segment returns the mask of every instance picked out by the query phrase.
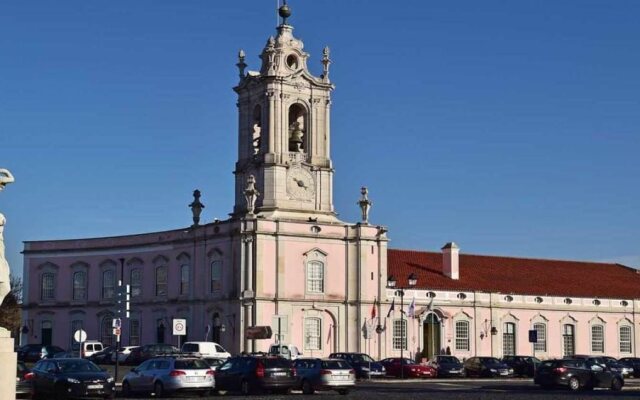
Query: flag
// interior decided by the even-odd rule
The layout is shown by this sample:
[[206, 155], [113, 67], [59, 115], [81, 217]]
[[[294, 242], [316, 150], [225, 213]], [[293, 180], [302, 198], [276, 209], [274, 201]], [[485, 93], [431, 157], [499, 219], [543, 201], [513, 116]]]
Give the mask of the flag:
[[390, 317], [395, 308], [395, 298], [393, 298], [392, 303], [388, 312], [387, 317], [388, 318]]
[[407, 313], [407, 317], [410, 318], [416, 317], [415, 316], [415, 296], [412, 300], [412, 301], [409, 306]]
[[371, 320], [375, 320], [377, 314], [376, 305], [377, 300], [374, 297], [374, 302], [371, 311]]

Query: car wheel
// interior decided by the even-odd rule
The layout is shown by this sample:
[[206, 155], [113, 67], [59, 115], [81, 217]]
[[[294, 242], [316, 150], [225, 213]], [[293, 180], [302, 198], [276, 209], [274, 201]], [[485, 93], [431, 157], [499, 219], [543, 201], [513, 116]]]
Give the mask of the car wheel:
[[568, 385], [570, 390], [575, 391], [579, 390], [580, 388], [580, 383], [578, 379], [579, 378], [573, 377], [569, 379]]
[[314, 393], [314, 389], [312, 385], [309, 381], [305, 379], [302, 383], [302, 390], [303, 394], [308, 395], [312, 394]]
[[128, 381], [124, 381], [122, 384], [122, 393], [124, 397], [130, 397], [131, 395], [132, 394], [130, 385]]
[[161, 398], [165, 395], [163, 386], [161, 382], [156, 382], [154, 385], [154, 393], [156, 398]]
[[341, 395], [346, 395], [350, 392], [346, 389], [339, 389], [337, 392]]
[[622, 390], [623, 384], [621, 380], [617, 378], [612, 379], [611, 390], [615, 391], [619, 391]]
[[242, 380], [240, 388], [241, 388], [241, 393], [246, 396], [251, 394], [252, 391], [250, 383], [246, 380]]

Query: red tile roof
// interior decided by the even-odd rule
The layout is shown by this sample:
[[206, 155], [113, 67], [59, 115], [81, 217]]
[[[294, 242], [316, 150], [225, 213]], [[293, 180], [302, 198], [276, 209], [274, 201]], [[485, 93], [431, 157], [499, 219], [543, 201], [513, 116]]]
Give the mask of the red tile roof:
[[624, 298], [628, 299], [640, 298], [640, 271], [619, 264], [575, 261], [550, 260], [459, 254], [459, 280], [453, 280], [443, 274], [443, 253], [388, 249], [388, 274], [395, 276], [399, 287], [410, 273], [415, 273], [418, 278], [417, 287], [426, 289], [441, 290], [494, 292], [504, 293], [577, 297]]

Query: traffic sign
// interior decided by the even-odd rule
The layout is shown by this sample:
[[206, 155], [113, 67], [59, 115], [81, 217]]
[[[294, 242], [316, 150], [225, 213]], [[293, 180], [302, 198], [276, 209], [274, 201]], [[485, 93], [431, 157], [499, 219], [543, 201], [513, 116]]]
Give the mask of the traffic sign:
[[173, 335], [177, 335], [179, 336], [186, 335], [186, 319], [173, 319]]
[[73, 337], [76, 342], [85, 342], [87, 338], [87, 332], [81, 329], [79, 329], [75, 331]]
[[115, 328], [121, 328], [122, 325], [121, 320], [120, 318], [114, 318], [112, 321], [112, 327]]
[[117, 327], [115, 328], [113, 328], [113, 335], [118, 336], [122, 335], [121, 334], [121, 328]]

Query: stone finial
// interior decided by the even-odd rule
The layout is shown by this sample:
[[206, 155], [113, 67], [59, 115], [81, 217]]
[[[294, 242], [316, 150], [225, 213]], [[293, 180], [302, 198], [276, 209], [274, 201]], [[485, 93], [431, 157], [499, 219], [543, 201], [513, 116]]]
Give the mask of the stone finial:
[[241, 48], [238, 53], [238, 63], [235, 65], [238, 67], [239, 71], [239, 75], [241, 79], [244, 78], [245, 74], [245, 70], [247, 66], [245, 62], [245, 53]]
[[9, 170], [0, 168], [0, 191], [2, 191], [7, 184], [14, 183], [15, 179]]
[[193, 225], [194, 227], [199, 225], [201, 212], [206, 206], [200, 202], [201, 192], [196, 189], [193, 193], [194, 201], [188, 206], [192, 209]]
[[361, 189], [361, 193], [362, 197], [361, 198], [357, 203], [359, 206], [361, 210], [361, 217], [362, 221], [364, 224], [368, 224], [368, 221], [369, 211], [373, 203], [369, 200], [368, 195], [368, 188], [363, 186]]
[[329, 67], [332, 61], [331, 62], [330, 55], [330, 50], [328, 46], [324, 46], [326, 47], [323, 50], [323, 55], [322, 59], [323, 71], [322, 78], [325, 82], [329, 81]]
[[257, 198], [260, 194], [258, 190], [255, 187], [256, 180], [253, 174], [248, 176], [247, 181], [247, 185], [244, 191], [248, 215], [252, 216], [254, 215], [255, 205]]
[[286, 0], [284, 0], [282, 5], [278, 10], [279, 15], [282, 19], [282, 25], [287, 25], [287, 20], [291, 15], [291, 10], [288, 6]]

